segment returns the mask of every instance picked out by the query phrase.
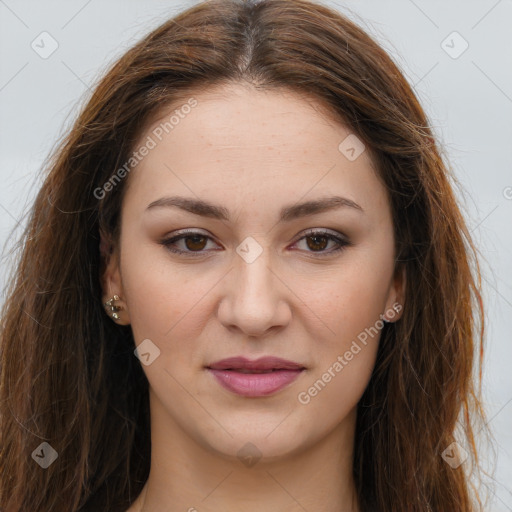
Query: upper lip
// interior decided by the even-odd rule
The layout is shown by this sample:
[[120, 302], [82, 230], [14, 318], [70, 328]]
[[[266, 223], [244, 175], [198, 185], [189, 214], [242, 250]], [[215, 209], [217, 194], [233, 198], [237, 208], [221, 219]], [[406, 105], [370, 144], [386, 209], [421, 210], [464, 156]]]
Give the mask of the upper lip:
[[239, 357], [232, 357], [220, 360], [207, 366], [208, 369], [223, 370], [236, 370], [240, 369], [260, 371], [277, 369], [296, 370], [300, 370], [305, 368], [304, 366], [298, 363], [280, 358], [271, 356], [262, 357], [255, 360], [250, 360], [244, 357], [237, 356]]

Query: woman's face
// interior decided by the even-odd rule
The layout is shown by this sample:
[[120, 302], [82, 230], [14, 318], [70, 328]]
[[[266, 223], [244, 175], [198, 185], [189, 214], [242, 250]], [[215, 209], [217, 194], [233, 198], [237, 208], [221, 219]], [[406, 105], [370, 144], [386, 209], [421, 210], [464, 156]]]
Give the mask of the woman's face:
[[[356, 407], [374, 367], [383, 315], [395, 322], [399, 317], [392, 307], [401, 301], [401, 283], [394, 273], [394, 244], [392, 220], [387, 195], [372, 166], [369, 155], [346, 127], [329, 120], [302, 98], [289, 92], [261, 92], [233, 86], [190, 96], [194, 99], [166, 109], [141, 137], [138, 144], [140, 160], [127, 178], [129, 185], [123, 203], [119, 266], [113, 259], [108, 268], [112, 288], [126, 304], [120, 320], [132, 326], [136, 345], [141, 345], [141, 360], [150, 385], [152, 425], [170, 434], [186, 436], [208, 451], [236, 458], [251, 450], [264, 457], [294, 454], [332, 435], [352, 437]], [[265, 357], [284, 359], [297, 365], [284, 370], [282, 361], [269, 360], [250, 369], [241, 361], [219, 362], [233, 356], [252, 361]]]

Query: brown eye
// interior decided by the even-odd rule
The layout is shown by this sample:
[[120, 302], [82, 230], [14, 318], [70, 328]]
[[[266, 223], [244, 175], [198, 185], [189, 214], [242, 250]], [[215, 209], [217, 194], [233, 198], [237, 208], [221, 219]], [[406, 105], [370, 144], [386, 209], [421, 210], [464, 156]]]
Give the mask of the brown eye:
[[[309, 236], [305, 239], [308, 240], [307, 244], [310, 249], [314, 251], [321, 251], [325, 249], [328, 244], [329, 239], [325, 236], [319, 235], [315, 235], [313, 236]], [[309, 241], [313, 241], [310, 244]]]
[[[300, 249], [317, 257], [327, 256], [332, 255], [342, 250], [348, 246], [352, 245], [351, 243], [343, 234], [333, 233], [323, 230], [315, 230], [311, 229], [305, 233], [303, 237], [297, 241], [295, 245], [299, 246]], [[301, 242], [305, 245], [301, 248], [300, 246]]]
[[206, 245], [207, 241], [207, 237], [202, 235], [192, 235], [194, 236], [189, 236], [185, 238], [184, 239], [186, 248], [192, 251], [199, 251], [203, 249]]
[[161, 240], [160, 244], [164, 246], [168, 251], [178, 254], [192, 256], [203, 256], [210, 252], [208, 245], [210, 241], [213, 245], [215, 243], [212, 238], [199, 232], [185, 232], [167, 239]]

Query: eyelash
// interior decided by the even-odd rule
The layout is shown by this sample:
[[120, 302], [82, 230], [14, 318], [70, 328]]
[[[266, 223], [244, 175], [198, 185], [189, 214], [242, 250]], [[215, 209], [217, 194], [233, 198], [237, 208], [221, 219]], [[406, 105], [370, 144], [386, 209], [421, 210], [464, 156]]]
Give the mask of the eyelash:
[[[326, 238], [330, 241], [334, 241], [338, 244], [337, 248], [326, 251], [305, 251], [318, 258], [325, 257], [341, 251], [352, 244], [347, 240], [330, 232], [323, 230], [317, 230], [311, 229], [306, 232], [294, 245], [304, 239], [312, 237], [321, 237]], [[200, 236], [212, 241], [212, 238], [200, 232], [194, 231], [185, 231], [170, 238], [164, 239], [159, 243], [172, 253], [196, 257], [202, 256], [206, 251], [203, 250], [199, 251], [182, 250], [171, 246], [173, 244], [183, 239], [192, 238], [195, 236]]]

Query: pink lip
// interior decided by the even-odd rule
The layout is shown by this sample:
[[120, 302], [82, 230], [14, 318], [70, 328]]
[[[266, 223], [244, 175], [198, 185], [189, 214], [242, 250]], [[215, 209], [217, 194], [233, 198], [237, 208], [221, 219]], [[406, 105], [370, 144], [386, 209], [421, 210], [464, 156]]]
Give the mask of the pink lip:
[[[206, 367], [215, 377], [220, 384], [225, 388], [237, 394], [248, 397], [267, 396], [280, 390], [295, 380], [302, 372], [305, 368], [299, 364], [279, 358], [273, 357], [263, 357], [254, 361], [241, 357], [234, 357], [219, 361]], [[261, 373], [245, 373], [239, 370], [247, 370]], [[272, 370], [270, 373], [262, 373], [261, 372]]]

